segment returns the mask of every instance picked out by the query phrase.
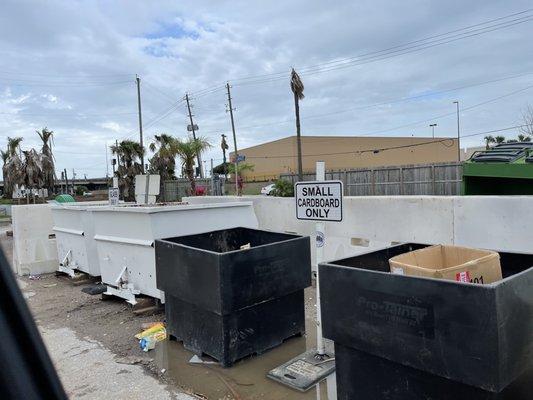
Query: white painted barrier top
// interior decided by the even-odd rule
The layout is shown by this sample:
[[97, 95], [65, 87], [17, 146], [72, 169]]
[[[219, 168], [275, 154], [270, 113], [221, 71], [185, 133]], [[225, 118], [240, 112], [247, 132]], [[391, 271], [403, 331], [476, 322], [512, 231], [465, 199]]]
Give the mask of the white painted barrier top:
[[106, 206], [94, 208], [94, 212], [103, 212], [110, 211], [117, 212], [150, 214], [154, 213], [176, 211], [188, 211], [192, 209], [206, 209], [217, 208], [240, 207], [253, 207], [253, 202], [249, 201], [247, 202], [212, 203], [206, 204], [197, 204], [179, 203], [164, 205], [134, 205], [112, 206]]

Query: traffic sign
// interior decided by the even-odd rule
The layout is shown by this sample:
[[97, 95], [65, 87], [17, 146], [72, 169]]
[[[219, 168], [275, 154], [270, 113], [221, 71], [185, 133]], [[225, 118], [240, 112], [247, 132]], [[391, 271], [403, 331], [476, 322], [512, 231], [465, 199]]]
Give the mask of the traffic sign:
[[295, 185], [296, 215], [298, 220], [304, 220], [327, 221], [338, 222], [342, 221], [343, 186], [341, 181], [310, 181], [308, 182], [297, 182]]

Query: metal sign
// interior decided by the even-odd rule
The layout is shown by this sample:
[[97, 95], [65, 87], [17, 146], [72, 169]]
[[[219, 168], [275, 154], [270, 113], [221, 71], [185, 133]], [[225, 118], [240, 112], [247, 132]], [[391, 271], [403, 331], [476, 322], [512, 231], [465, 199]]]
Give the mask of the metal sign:
[[310, 181], [308, 182], [296, 182], [295, 187], [296, 213], [297, 219], [302, 220], [327, 221], [338, 222], [342, 221], [343, 186], [341, 181]]
[[188, 125], [187, 126], [187, 131], [193, 131], [193, 127], [194, 129], [194, 131], [198, 131], [199, 129], [197, 124], [192, 125], [190, 124]]
[[245, 161], [246, 157], [245, 155], [238, 155], [237, 157], [237, 161], [238, 163], [243, 162]]
[[109, 203], [111, 206], [115, 206], [119, 204], [119, 188], [115, 187], [111, 188], [109, 188]]

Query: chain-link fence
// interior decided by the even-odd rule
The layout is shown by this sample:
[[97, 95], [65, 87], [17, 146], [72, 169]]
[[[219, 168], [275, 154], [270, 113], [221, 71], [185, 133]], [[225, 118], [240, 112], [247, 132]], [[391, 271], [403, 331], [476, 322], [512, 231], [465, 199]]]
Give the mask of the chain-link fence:
[[[163, 192], [160, 200], [166, 202], [179, 201], [184, 197], [191, 195], [191, 188], [190, 181], [184, 178], [177, 178], [179, 179], [164, 181], [163, 184]], [[195, 180], [196, 184], [196, 195], [225, 195], [224, 191], [225, 177], [214, 174], [213, 178], [199, 178]]]

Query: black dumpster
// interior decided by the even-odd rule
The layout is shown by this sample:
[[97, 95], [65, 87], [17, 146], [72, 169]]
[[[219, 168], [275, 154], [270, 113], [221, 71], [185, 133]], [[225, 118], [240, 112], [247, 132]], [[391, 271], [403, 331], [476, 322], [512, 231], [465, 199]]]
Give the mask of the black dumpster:
[[310, 237], [244, 228], [234, 228], [201, 234], [157, 240], [155, 245], [157, 287], [165, 292], [167, 329], [170, 336], [183, 342], [185, 347], [198, 354], [206, 354], [216, 359], [225, 367], [230, 366], [237, 360], [246, 356], [261, 353], [282, 343], [286, 338], [305, 333], [304, 295], [303, 290], [311, 284]]
[[530, 399], [533, 392], [533, 296], [533, 255], [500, 252], [503, 280], [488, 285], [472, 284], [426, 278], [390, 274], [388, 260], [393, 256], [424, 247], [420, 244], [405, 244], [319, 265], [323, 331], [324, 336], [335, 341], [338, 400], [353, 399], [513, 399]]

